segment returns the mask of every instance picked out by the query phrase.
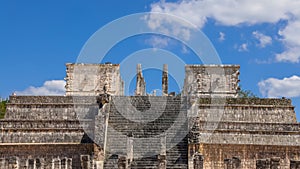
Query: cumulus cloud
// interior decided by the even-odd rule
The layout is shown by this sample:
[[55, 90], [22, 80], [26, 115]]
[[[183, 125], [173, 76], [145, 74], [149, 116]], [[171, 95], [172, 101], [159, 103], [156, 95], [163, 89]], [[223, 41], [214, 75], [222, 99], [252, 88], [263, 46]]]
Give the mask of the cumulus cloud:
[[262, 95], [266, 97], [299, 97], [300, 95], [300, 77], [295, 75], [293, 76], [281, 79], [271, 78], [269, 78], [258, 83], [259, 89]]
[[31, 86], [26, 89], [23, 91], [17, 91], [16, 94], [19, 95], [64, 95], [65, 93], [65, 81], [63, 80], [50, 80], [52, 81], [48, 81], [44, 82], [43, 86], [39, 87], [35, 87]]
[[262, 48], [263, 48], [272, 43], [272, 38], [269, 36], [267, 36], [257, 31], [256, 31], [252, 33], [253, 35], [259, 42], [258, 46]]
[[[276, 56], [276, 61], [299, 62], [300, 58], [300, 35], [298, 31], [300, 28], [300, 0], [278, 0], [270, 2], [270, 0], [221, 0], [181, 0], [177, 2], [167, 2], [163, 1], [155, 3], [151, 5], [151, 12], [160, 13], [166, 13], [170, 15], [174, 15], [184, 19], [200, 28], [204, 27], [208, 19], [209, 18], [213, 19], [218, 23], [226, 26], [253, 25], [261, 23], [276, 23], [281, 20], [289, 20], [288, 24], [279, 33], [282, 37], [282, 42], [286, 47], [284, 52], [280, 53]], [[180, 24], [180, 22], [174, 20], [174, 18], [165, 16], [161, 17], [149, 14], [148, 19], [148, 24], [151, 29], [160, 29], [169, 34], [181, 36], [188, 40], [190, 35], [191, 28], [190, 24]], [[265, 41], [260, 44], [264, 45]]]
[[[152, 4], [151, 7], [151, 12], [158, 12], [165, 13], [181, 17], [196, 25], [201, 28], [206, 24], [207, 18], [212, 18], [221, 24], [229, 26], [233, 26], [245, 23], [248, 24], [254, 24], [266, 22], [270, 22], [273, 23], [278, 21], [281, 19], [289, 19], [291, 11], [292, 12], [298, 11], [296, 7], [300, 5], [300, 2], [296, 0], [278, 0], [275, 2], [270, 3], [270, 0], [251, 0], [253, 1], [242, 0], [238, 1], [234, 0], [222, 0], [224, 1], [216, 0], [182, 0], [184, 1], [172, 2], [164, 2], [164, 1]], [[163, 25], [161, 22], [167, 21], [172, 22], [171, 18], [153, 18], [152, 26], [156, 26]]]

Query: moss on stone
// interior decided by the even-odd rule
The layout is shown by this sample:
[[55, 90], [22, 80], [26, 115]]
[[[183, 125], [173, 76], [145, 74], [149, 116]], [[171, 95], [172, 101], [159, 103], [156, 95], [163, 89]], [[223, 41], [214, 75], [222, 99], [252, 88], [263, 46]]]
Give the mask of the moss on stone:
[[7, 101], [2, 101], [0, 104], [0, 119], [3, 119], [5, 115], [6, 109], [6, 105]]

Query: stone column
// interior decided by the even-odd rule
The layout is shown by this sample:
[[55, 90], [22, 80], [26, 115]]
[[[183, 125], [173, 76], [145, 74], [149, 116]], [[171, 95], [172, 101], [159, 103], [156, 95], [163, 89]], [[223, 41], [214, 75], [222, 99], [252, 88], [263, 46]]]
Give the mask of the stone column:
[[5, 167], [3, 168], [7, 169], [5, 168], [12, 169], [18, 169], [19, 167], [19, 161], [18, 163], [19, 159], [18, 157], [10, 157], [6, 159], [5, 160], [5, 166], [4, 164]]
[[280, 167], [280, 157], [275, 157], [271, 158], [270, 162], [271, 160], [270, 168], [273, 169], [279, 169]]
[[128, 166], [130, 166], [132, 161], [133, 161], [133, 137], [128, 137], [127, 140], [127, 156]]
[[54, 159], [52, 159], [52, 169], [62, 168], [61, 167], [61, 161], [59, 157], [58, 157]]
[[81, 168], [84, 169], [89, 169], [90, 167], [90, 159], [89, 155], [81, 155]]
[[166, 169], [167, 162], [166, 157], [166, 137], [165, 135], [161, 137], [160, 140], [160, 155], [159, 153], [158, 158], [159, 164], [158, 169]]
[[256, 161], [256, 169], [270, 169], [270, 160], [268, 159], [260, 159]]
[[[196, 159], [194, 158], [198, 158], [201, 153], [199, 152], [200, 148], [199, 150], [199, 145], [191, 144], [189, 144], [188, 147], [188, 169], [196, 169], [195, 167], [195, 163], [200, 159]], [[204, 162], [203, 159], [204, 160], [203, 156], [201, 154], [202, 158], [202, 163]], [[191, 139], [190, 137], [189, 139]]]
[[203, 156], [198, 153], [195, 153], [193, 162], [194, 166], [194, 169], [203, 169], [203, 160], [204, 162]]
[[225, 159], [224, 162], [225, 169], [240, 169], [241, 167], [241, 161], [238, 157], [234, 157], [231, 159]]
[[292, 160], [290, 162], [290, 169], [300, 169], [300, 161], [296, 161]]
[[[43, 159], [41, 159], [37, 158], [36, 160], [35, 158], [35, 163], [36, 169], [42, 169], [43, 167]], [[65, 169], [64, 167], [63, 169]]]
[[163, 66], [162, 82], [162, 92], [163, 96], [167, 96], [168, 94], [168, 66], [169, 65], [165, 64]]
[[93, 160], [93, 164], [94, 168], [92, 169], [103, 169], [104, 165], [103, 167], [104, 163], [104, 154], [103, 147], [97, 146], [99, 145], [94, 144], [94, 148], [93, 153], [94, 151]]
[[158, 158], [159, 164], [158, 169], [166, 169], [166, 165], [167, 163], [166, 159], [166, 155], [159, 155]]
[[118, 163], [118, 169], [127, 169], [128, 167], [127, 163], [127, 159], [126, 156], [121, 156], [120, 158], [119, 156]]
[[[67, 161], [67, 169], [72, 169], [73, 168], [72, 163], [72, 158], [68, 158]], [[98, 169], [97, 167], [96, 169]]]
[[237, 157], [233, 157], [232, 159], [232, 163], [233, 169], [241, 169], [241, 160]]
[[66, 158], [62, 158], [61, 161], [61, 169], [66, 169], [67, 167], [67, 158], [65, 157]]
[[137, 75], [136, 88], [135, 95], [138, 96], [145, 96], [146, 94], [146, 84], [142, 74], [141, 64], [138, 64], [137, 67], [137, 73], [136, 77]]
[[96, 144], [94, 147], [94, 152], [95, 152], [94, 156], [94, 160], [96, 168], [94, 169], [103, 169], [104, 161], [105, 154], [106, 150], [107, 136], [108, 128], [109, 112], [110, 106], [109, 104], [111, 97], [109, 94], [100, 94], [97, 98], [97, 103], [99, 107], [98, 112], [98, 113], [95, 117], [94, 136], [94, 140], [93, 140]]

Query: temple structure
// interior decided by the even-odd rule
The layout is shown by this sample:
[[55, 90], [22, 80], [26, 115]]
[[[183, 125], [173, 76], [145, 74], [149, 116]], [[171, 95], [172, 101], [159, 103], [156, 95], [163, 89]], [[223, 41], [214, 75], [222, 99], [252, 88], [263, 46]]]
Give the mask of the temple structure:
[[142, 169], [255, 169], [300, 169], [300, 125], [297, 121], [294, 107], [289, 99], [238, 98], [239, 65], [186, 65], [185, 72], [184, 86], [181, 93], [175, 95], [168, 91], [168, 66], [163, 64], [162, 75], [162, 96], [154, 96], [146, 93], [146, 80], [143, 76], [141, 64], [137, 66], [137, 79], [135, 96], [124, 96], [124, 83], [121, 78], [120, 65], [109, 63], [105, 64], [67, 64], [66, 89], [66, 96], [10, 96], [5, 118], [0, 121], [0, 169]]

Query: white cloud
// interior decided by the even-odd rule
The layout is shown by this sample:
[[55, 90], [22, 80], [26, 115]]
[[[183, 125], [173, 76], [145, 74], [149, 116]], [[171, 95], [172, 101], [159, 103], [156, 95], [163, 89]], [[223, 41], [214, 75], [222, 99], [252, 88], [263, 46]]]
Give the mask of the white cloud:
[[253, 35], [259, 42], [258, 46], [262, 48], [263, 48], [267, 45], [271, 44], [272, 42], [272, 38], [269, 36], [267, 36], [257, 31], [256, 31], [252, 33]]
[[225, 39], [225, 33], [221, 32], [219, 32], [219, 41], [224, 41]]
[[300, 57], [300, 49], [297, 45], [297, 47], [288, 46], [287, 45], [286, 50], [287, 51], [282, 52], [284, 53], [276, 54], [276, 61], [281, 62], [288, 62], [299, 63]]
[[281, 79], [271, 78], [269, 78], [258, 83], [259, 89], [261, 93], [263, 96], [272, 97], [299, 97], [300, 95], [300, 77], [295, 75], [293, 76]]
[[[202, 28], [206, 23], [208, 18], [214, 19], [218, 24], [227, 25], [225, 26], [253, 25], [261, 23], [276, 23], [281, 20], [289, 20], [288, 24], [279, 33], [283, 38], [281, 39], [286, 48], [286, 50], [276, 56], [276, 61], [299, 62], [300, 58], [300, 35], [298, 31], [300, 28], [300, 0], [278, 0], [274, 1], [266, 0], [191, 0], [181, 0], [177, 2], [168, 2], [162, 1], [151, 5], [151, 12], [165, 13], [183, 18], [197, 26], [198, 28]], [[148, 24], [151, 29], [157, 29], [176, 36], [181, 36], [188, 40], [190, 35], [191, 26], [187, 24], [180, 25], [180, 21], [174, 21], [174, 17], [158, 17], [160, 16], [150, 14], [148, 17]], [[265, 41], [260, 44], [264, 45]]]
[[150, 45], [154, 48], [163, 48], [167, 47], [169, 42], [169, 38], [165, 37], [156, 36], [152, 36], [152, 37], [146, 40], [146, 43]]
[[246, 43], [241, 44], [238, 48], [238, 51], [241, 52], [248, 51], [248, 44]]
[[280, 62], [290, 62], [299, 63], [300, 59], [300, 32], [299, 34], [300, 26], [300, 13], [299, 15], [299, 20], [293, 21], [290, 22], [286, 28], [280, 31], [279, 32], [279, 36], [280, 34], [283, 38], [282, 41], [285, 45], [286, 49], [284, 52], [276, 55], [276, 60]]
[[23, 91], [16, 91], [16, 94], [19, 95], [64, 95], [65, 93], [65, 81], [63, 80], [50, 80], [52, 81], [48, 81], [44, 82], [43, 86], [39, 87], [35, 87], [31, 86], [26, 89]]
[[194, 26], [194, 25], [187, 20], [185, 21], [173, 15], [174, 16], [168, 15], [160, 15], [160, 14], [156, 12], [155, 14], [151, 14], [145, 17], [145, 18], [147, 21], [148, 27], [153, 30], [156, 30], [166, 35], [170, 36], [174, 36], [184, 40], [187, 41], [190, 39], [191, 30], [197, 27]]
[[[299, 0], [278, 0], [271, 3], [269, 0], [254, 0], [250, 1], [244, 0], [221, 0], [183, 0], [178, 2], [161, 2], [155, 3], [151, 5], [151, 12], [158, 12], [165, 13], [181, 17], [196, 25], [201, 28], [206, 24], [207, 18], [212, 18], [224, 25], [233, 26], [245, 23], [248, 24], [253, 24], [267, 22], [275, 23], [281, 19], [289, 19], [291, 13], [297, 11], [300, 4]], [[171, 18], [155, 18], [155, 19], [152, 25], [157, 27], [163, 24], [160, 22], [170, 21]]]

